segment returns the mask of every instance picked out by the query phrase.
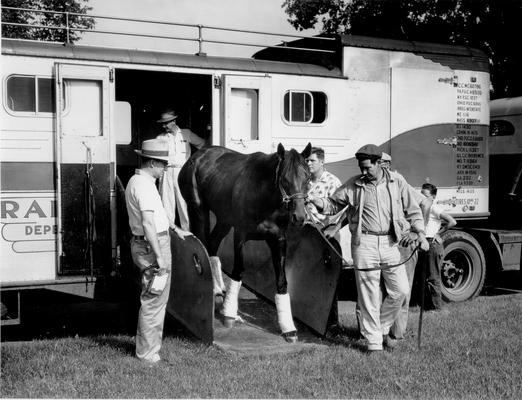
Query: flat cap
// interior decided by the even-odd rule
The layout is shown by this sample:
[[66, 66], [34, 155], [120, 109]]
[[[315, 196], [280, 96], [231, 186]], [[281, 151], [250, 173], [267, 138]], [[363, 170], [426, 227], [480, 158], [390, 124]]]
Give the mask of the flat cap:
[[364, 155], [369, 156], [375, 156], [379, 158], [383, 157], [382, 156], [382, 151], [378, 149], [377, 145], [371, 144], [367, 144], [363, 146], [355, 153], [356, 158], [357, 157]]

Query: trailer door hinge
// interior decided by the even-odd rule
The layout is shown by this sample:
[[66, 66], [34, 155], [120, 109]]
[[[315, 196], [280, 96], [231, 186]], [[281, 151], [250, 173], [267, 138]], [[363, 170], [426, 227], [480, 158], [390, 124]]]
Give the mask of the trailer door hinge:
[[114, 82], [114, 70], [115, 69], [111, 68], [109, 70], [109, 82], [112, 82], [110, 83]]
[[217, 76], [214, 76], [214, 88], [219, 89], [222, 87], [222, 81], [221, 77]]

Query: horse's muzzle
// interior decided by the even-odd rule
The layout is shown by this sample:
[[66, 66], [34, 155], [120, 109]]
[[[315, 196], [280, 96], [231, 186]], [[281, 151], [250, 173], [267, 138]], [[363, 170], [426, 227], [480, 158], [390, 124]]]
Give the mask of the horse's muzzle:
[[297, 226], [301, 226], [304, 224], [306, 216], [303, 209], [303, 211], [302, 212], [294, 211], [291, 215], [291, 223]]

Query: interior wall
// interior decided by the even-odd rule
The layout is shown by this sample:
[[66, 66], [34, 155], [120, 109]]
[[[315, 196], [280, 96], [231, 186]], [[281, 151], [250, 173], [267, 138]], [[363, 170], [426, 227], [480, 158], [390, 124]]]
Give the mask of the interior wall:
[[177, 123], [180, 128], [188, 128], [206, 140], [211, 140], [211, 105], [212, 75], [185, 74], [177, 73], [118, 69], [115, 75], [116, 90], [115, 95], [116, 101], [124, 101], [130, 103], [132, 116], [132, 142], [128, 145], [117, 145], [117, 174], [125, 186], [138, 165], [139, 159], [133, 150], [140, 148], [141, 142], [155, 137], [162, 132], [162, 128], [156, 121], [164, 109], [171, 108], [175, 110], [178, 115]]

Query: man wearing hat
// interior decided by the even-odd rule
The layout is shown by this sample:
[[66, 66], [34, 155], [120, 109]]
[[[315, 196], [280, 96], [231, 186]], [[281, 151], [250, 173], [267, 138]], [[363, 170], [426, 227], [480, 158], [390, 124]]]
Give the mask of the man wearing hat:
[[[362, 175], [354, 176], [327, 198], [310, 198], [317, 208], [327, 214], [334, 214], [348, 205], [347, 213], [352, 239], [351, 245], [355, 268], [356, 282], [358, 293], [358, 305], [361, 311], [361, 332], [368, 342], [367, 351], [378, 351], [383, 349], [383, 343], [389, 347], [394, 347], [393, 339], [389, 335], [390, 328], [397, 317], [409, 288], [408, 281], [404, 265], [384, 270], [362, 271], [358, 269], [370, 269], [400, 263], [398, 242], [406, 246], [417, 239], [424, 250], [429, 247], [424, 234], [424, 225], [422, 213], [409, 185], [401, 175], [382, 168], [380, 164], [382, 153], [376, 145], [368, 144], [357, 150], [356, 157]], [[383, 277], [388, 295], [381, 303], [381, 291], [380, 287], [381, 273]], [[403, 224], [404, 218], [408, 221], [414, 234], [405, 234]]]
[[[159, 353], [161, 345], [166, 306], [170, 290], [171, 264], [172, 260], [169, 233], [169, 221], [154, 182], [161, 177], [169, 161], [169, 143], [161, 138], [143, 141], [141, 150], [134, 150], [141, 156], [141, 166], [130, 179], [125, 190], [125, 195], [130, 227], [132, 232], [131, 245], [132, 259], [141, 272], [141, 293], [140, 298], [141, 306], [139, 312], [136, 340], [136, 356], [141, 360], [151, 363], [160, 361]], [[176, 233], [182, 238], [189, 233], [175, 229]]]
[[159, 184], [161, 196], [169, 221], [170, 228], [174, 228], [177, 210], [179, 221], [179, 226], [184, 230], [189, 230], [189, 223], [187, 206], [181, 194], [178, 183], [178, 175], [182, 167], [191, 154], [191, 144], [199, 149], [205, 144], [205, 140], [197, 135], [189, 129], [180, 129], [176, 123], [177, 115], [172, 109], [168, 109], [163, 112], [157, 122], [162, 128], [164, 132], [158, 135], [157, 138], [162, 138], [168, 141], [170, 154], [168, 167], [162, 177]]
[[[174, 229], [176, 221], [176, 212], [179, 219], [179, 225], [184, 231], [188, 231], [190, 228], [187, 205], [181, 193], [178, 182], [178, 178], [180, 170], [191, 154], [191, 144], [199, 149], [205, 144], [205, 140], [197, 135], [189, 129], [180, 129], [176, 123], [177, 115], [172, 109], [168, 109], [161, 113], [161, 118], [156, 122], [161, 125], [164, 132], [157, 136], [157, 137], [168, 141], [170, 154], [168, 166], [160, 179], [159, 185], [161, 198], [169, 221], [169, 226]], [[213, 290], [215, 295], [221, 297], [218, 301], [222, 299], [225, 288], [219, 257], [214, 256], [210, 258], [213, 281]]]

